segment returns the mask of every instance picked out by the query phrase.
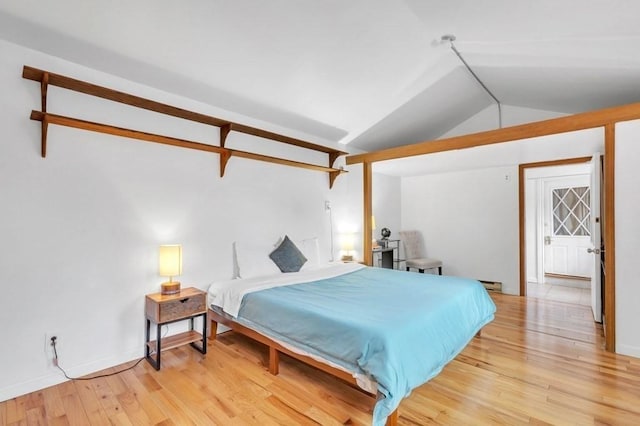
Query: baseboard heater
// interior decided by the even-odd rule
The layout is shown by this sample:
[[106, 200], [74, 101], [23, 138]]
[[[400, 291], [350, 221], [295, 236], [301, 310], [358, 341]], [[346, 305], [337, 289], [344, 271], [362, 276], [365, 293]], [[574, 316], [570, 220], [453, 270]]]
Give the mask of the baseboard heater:
[[500, 292], [501, 294], [502, 290], [502, 283], [493, 281], [477, 280], [482, 283], [485, 288], [489, 291]]

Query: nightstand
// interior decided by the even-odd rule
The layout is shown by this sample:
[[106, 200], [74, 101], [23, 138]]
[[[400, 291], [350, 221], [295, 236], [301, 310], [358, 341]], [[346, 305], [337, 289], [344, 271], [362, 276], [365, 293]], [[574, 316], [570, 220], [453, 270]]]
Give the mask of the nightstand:
[[[152, 366], [158, 371], [161, 366], [161, 355], [162, 351], [189, 344], [203, 354], [206, 354], [207, 347], [206, 342], [207, 313], [206, 292], [195, 288], [184, 288], [178, 294], [164, 295], [157, 293], [146, 295], [145, 305], [146, 325], [145, 357]], [[161, 326], [183, 320], [189, 320], [190, 326], [188, 331], [163, 338], [161, 336]], [[202, 317], [202, 332], [194, 331], [194, 319], [200, 316]], [[156, 323], [156, 341], [150, 341], [151, 323]], [[150, 355], [155, 351], [155, 359]], [[195, 344], [200, 341], [200, 345]]]

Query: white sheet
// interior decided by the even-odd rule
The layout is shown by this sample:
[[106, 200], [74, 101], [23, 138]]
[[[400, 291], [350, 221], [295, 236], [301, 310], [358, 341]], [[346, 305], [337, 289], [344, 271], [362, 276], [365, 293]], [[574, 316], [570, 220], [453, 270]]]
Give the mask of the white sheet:
[[366, 266], [356, 263], [330, 263], [323, 266], [302, 271], [295, 273], [280, 273], [264, 276], [245, 279], [235, 279], [216, 282], [210, 285], [208, 292], [209, 296], [209, 303], [222, 308], [224, 312], [234, 317], [237, 317], [244, 295], [253, 292], [281, 286], [310, 282], [330, 278], [358, 270]]

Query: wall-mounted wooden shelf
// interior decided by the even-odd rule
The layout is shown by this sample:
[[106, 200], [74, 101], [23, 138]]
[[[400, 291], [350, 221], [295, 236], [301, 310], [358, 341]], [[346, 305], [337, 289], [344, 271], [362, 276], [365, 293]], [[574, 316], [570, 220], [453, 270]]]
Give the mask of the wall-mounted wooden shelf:
[[[32, 111], [30, 118], [41, 122], [42, 129], [41, 152], [42, 158], [46, 157], [48, 124], [52, 124], [124, 137], [143, 141], [163, 144], [220, 154], [220, 177], [224, 176], [228, 161], [232, 156], [318, 171], [328, 173], [330, 189], [338, 175], [347, 171], [333, 167], [337, 158], [348, 153], [339, 150], [267, 131], [176, 107], [57, 74], [24, 65], [22, 78], [40, 82], [41, 86], [41, 111]], [[129, 129], [53, 114], [47, 112], [47, 94], [49, 85], [55, 86], [124, 104], [159, 113], [214, 126], [220, 128], [220, 146], [212, 145], [156, 134]], [[226, 144], [226, 139], [231, 131], [247, 134], [266, 139], [328, 154], [328, 166], [319, 165], [228, 148]]]

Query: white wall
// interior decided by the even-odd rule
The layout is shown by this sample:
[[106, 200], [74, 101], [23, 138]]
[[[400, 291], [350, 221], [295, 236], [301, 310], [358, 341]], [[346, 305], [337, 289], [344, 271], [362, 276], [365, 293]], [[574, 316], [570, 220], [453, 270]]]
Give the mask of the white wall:
[[401, 199], [400, 188], [400, 178], [398, 177], [375, 173], [374, 172], [372, 180], [373, 187], [372, 194], [372, 202], [373, 214], [376, 220], [376, 228], [374, 235], [376, 239], [381, 239], [381, 229], [386, 227], [391, 230], [391, 234], [390, 238], [395, 239], [399, 238], [400, 224]]
[[640, 357], [640, 333], [637, 328], [640, 321], [638, 310], [638, 304], [640, 300], [640, 288], [638, 276], [638, 261], [640, 249], [640, 198], [637, 193], [640, 186], [640, 174], [638, 170], [640, 162], [640, 120], [616, 124], [615, 164], [615, 194], [616, 296], [616, 351], [623, 354]]
[[[499, 128], [499, 119], [497, 105], [491, 105], [463, 122], [440, 137], [440, 139], [474, 133], [489, 130], [493, 130]], [[506, 127], [559, 117], [567, 115], [568, 114], [507, 105], [502, 105], [502, 127]]]
[[[350, 254], [357, 260], [362, 260], [362, 246], [363, 196], [363, 168], [361, 164], [357, 164], [344, 167], [349, 173], [338, 178], [341, 182], [336, 181], [336, 187], [333, 188], [339, 191], [332, 191], [330, 198], [333, 203], [332, 211], [334, 224], [335, 244], [335, 260], [339, 260], [343, 254]], [[353, 234], [354, 238], [354, 251], [349, 253], [343, 252], [341, 249], [342, 237], [346, 234]]]
[[511, 165], [477, 169], [470, 169], [402, 178], [401, 207], [402, 229], [416, 228], [422, 231], [429, 255], [441, 259], [444, 263], [443, 273], [470, 277], [483, 280], [495, 280], [503, 283], [503, 292], [510, 294], [519, 294], [518, 188], [518, 164], [587, 156], [603, 150], [603, 134], [600, 129], [562, 134], [513, 142], [434, 154], [426, 157], [436, 156], [453, 164], [459, 155], [468, 168], [474, 155], [485, 158], [488, 151], [492, 157], [514, 159]]
[[411, 177], [402, 179], [402, 229], [420, 229], [424, 238], [427, 255], [443, 261], [443, 274], [468, 277], [476, 279], [502, 282], [504, 293], [518, 294], [518, 251], [513, 249], [518, 247], [517, 167], [506, 167]]
[[[144, 336], [144, 294], [158, 291], [162, 278], [157, 275], [157, 249], [161, 243], [183, 244], [183, 285], [205, 289], [213, 281], [232, 277], [232, 241], [273, 241], [286, 232], [294, 238], [319, 236], [324, 259], [329, 257], [329, 217], [324, 209], [324, 200], [332, 200], [336, 214], [346, 214], [345, 200], [351, 200], [349, 175], [339, 177], [331, 192], [327, 174], [237, 158], [230, 159], [224, 179], [219, 178], [219, 159], [216, 155], [54, 126], [50, 126], [47, 159], [40, 158], [40, 123], [28, 120], [31, 109], [40, 109], [40, 91], [38, 83], [21, 78], [22, 66], [26, 64], [208, 114], [221, 115], [218, 109], [91, 70], [33, 51], [0, 41], [0, 198], [4, 202], [0, 214], [0, 277], [3, 284], [0, 300], [0, 367], [0, 401], [63, 381], [61, 373], [52, 366], [46, 334], [57, 333], [61, 364], [71, 375], [82, 375], [142, 356]], [[48, 111], [216, 144], [218, 129], [182, 121], [51, 87]], [[300, 161], [326, 162], [326, 155], [232, 134], [227, 143], [267, 152], [277, 151]], [[168, 333], [178, 331], [184, 325], [174, 325]]]
[[538, 216], [539, 207], [537, 202], [540, 197], [538, 193], [539, 189], [539, 183], [537, 179], [525, 179], [525, 234], [526, 244], [525, 248], [526, 252], [526, 276], [527, 282], [542, 283], [544, 278], [538, 269], [538, 233], [539, 231]]

